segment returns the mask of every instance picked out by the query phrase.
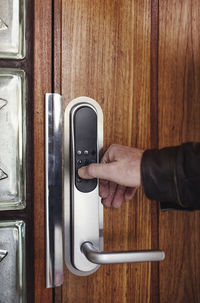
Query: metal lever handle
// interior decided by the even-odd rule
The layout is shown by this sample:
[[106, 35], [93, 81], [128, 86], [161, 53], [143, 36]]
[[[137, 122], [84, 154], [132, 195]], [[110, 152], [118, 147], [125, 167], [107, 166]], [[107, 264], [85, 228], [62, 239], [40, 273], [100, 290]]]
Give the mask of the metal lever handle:
[[143, 262], [160, 261], [164, 259], [166, 254], [162, 251], [140, 251], [110, 252], [100, 252], [96, 249], [95, 248], [91, 242], [85, 242], [81, 245], [81, 249], [84, 254], [89, 261], [96, 264], [113, 264], [124, 263]]
[[8, 252], [5, 250], [0, 250], [0, 262], [7, 256]]

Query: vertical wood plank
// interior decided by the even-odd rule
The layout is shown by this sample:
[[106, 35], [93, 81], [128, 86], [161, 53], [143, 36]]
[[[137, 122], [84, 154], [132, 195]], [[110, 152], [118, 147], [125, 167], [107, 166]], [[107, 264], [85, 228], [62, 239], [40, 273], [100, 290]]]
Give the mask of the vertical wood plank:
[[[105, 139], [104, 144], [106, 149], [112, 142], [144, 148], [151, 147], [151, 134], [150, 77], [150, 47], [151, 17], [151, 4], [150, 0], [134, 1], [92, 1], [64, 0], [62, 4], [62, 71], [61, 75], [62, 87], [62, 93], [65, 105], [74, 98], [85, 95], [97, 100], [103, 108], [105, 121], [104, 126]], [[131, 264], [103, 266], [94, 274], [88, 277], [77, 277], [70, 274], [66, 268], [64, 281], [62, 302], [85, 303], [91, 302], [122, 303], [137, 302], [145, 303], [151, 301], [151, 263]], [[104, 235], [105, 239], [105, 250], [111, 250], [152, 249], [152, 227], [151, 206], [140, 190], [135, 200], [123, 205], [121, 209], [105, 209]]]
[[[192, 1], [188, 0], [183, 1], [179, 0], [160, 0], [159, 15], [160, 28], [159, 37], [159, 146], [177, 145], [187, 141], [200, 141], [200, 48], [200, 37], [199, 33], [200, 23], [200, 2], [197, 0]], [[200, 302], [200, 239], [199, 235], [200, 225], [200, 213], [197, 211], [192, 213], [186, 212], [169, 211], [160, 214], [160, 246], [166, 251], [166, 260], [160, 264], [160, 301], [164, 303], [171, 302], [181, 303], [196, 302]]]
[[[53, 85], [52, 91], [55, 93], [61, 94], [61, 61], [62, 43], [62, 39], [61, 35], [62, 31], [62, 0], [53, 0], [53, 6], [52, 10], [53, 18], [53, 26], [52, 57], [52, 74], [53, 80], [52, 87]], [[61, 303], [62, 301], [62, 286], [53, 289], [53, 302], [57, 303]]]
[[53, 28], [53, 35], [52, 48], [53, 46], [52, 55], [52, 60], [53, 64], [52, 68], [53, 78], [53, 92], [61, 94], [61, 66], [62, 62], [61, 62], [62, 42], [62, 0], [53, 0]]
[[51, 92], [52, 88], [52, 5], [51, 0], [39, 1], [41, 0], [35, 0], [34, 3], [34, 105], [33, 103], [34, 109], [34, 231], [35, 247], [34, 252], [35, 258], [35, 262], [34, 266], [35, 270], [35, 302], [37, 303], [52, 302], [52, 290], [45, 288], [45, 226], [44, 222], [45, 218], [44, 187], [44, 96], [46, 92]]
[[[151, 140], [151, 148], [158, 148], [158, 49], [159, 27], [159, 0], [151, 0], [151, 64], [150, 78], [151, 86], [151, 101], [150, 105], [151, 119], [151, 134], [150, 132]], [[159, 247], [159, 204], [155, 201], [151, 201], [151, 212], [152, 232], [152, 236], [151, 240], [153, 249], [158, 249], [158, 248], [162, 249], [162, 247]], [[156, 263], [152, 263], [151, 272], [151, 303], [160, 303], [159, 284], [159, 262], [154, 262]]]

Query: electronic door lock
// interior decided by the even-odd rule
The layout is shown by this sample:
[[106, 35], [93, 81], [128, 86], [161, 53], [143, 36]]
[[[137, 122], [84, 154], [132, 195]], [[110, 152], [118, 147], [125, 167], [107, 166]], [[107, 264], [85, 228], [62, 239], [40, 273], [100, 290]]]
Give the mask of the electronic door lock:
[[[86, 276], [91, 274], [97, 270], [101, 264], [125, 263], [134, 262], [159, 261], [164, 260], [164, 252], [160, 251], [147, 251], [103, 252], [103, 207], [99, 193], [99, 184], [97, 179], [84, 180], [79, 177], [78, 170], [81, 166], [99, 162], [102, 154], [103, 144], [103, 113], [99, 104], [93, 99], [86, 97], [80, 97], [71, 101], [65, 109], [64, 134], [64, 220], [65, 262], [68, 268], [73, 274], [81, 276]], [[62, 237], [62, 124], [62, 97], [57, 94], [46, 94], [45, 101], [45, 161], [46, 165], [45, 169], [46, 201], [46, 287], [53, 287], [63, 284], [63, 271], [62, 252], [63, 248]]]
[[85, 256], [81, 250], [81, 244], [88, 240], [91, 241], [99, 250], [103, 250], [103, 240], [102, 236], [103, 224], [103, 207], [98, 192], [98, 179], [92, 179], [88, 180], [82, 179], [78, 176], [78, 170], [81, 166], [99, 162], [99, 158], [101, 154], [103, 146], [103, 114], [99, 104], [95, 101], [87, 97], [79, 97], [69, 103], [65, 110], [64, 139], [64, 190], [65, 246], [65, 259], [68, 269], [73, 273], [79, 275], [87, 275], [97, 270], [99, 266], [89, 261]]
[[98, 103], [94, 100], [87, 97], [80, 97], [70, 102], [65, 111], [64, 142], [64, 194], [65, 216], [65, 261], [68, 268], [74, 274], [83, 276], [88, 275], [96, 271], [101, 264], [125, 263], [132, 262], [160, 261], [164, 259], [164, 252], [160, 251], [137, 251], [115, 252], [103, 252], [103, 207], [98, 192], [98, 183], [97, 179], [87, 180], [80, 179], [77, 172], [79, 167], [86, 164], [98, 162], [103, 148], [103, 113]]

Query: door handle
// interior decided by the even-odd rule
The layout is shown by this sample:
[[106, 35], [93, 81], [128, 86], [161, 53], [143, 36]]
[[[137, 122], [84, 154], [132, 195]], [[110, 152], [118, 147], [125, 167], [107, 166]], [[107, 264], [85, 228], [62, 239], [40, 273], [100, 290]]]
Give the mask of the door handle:
[[100, 252], [95, 248], [91, 242], [84, 242], [81, 247], [81, 250], [89, 261], [95, 264], [103, 265], [104, 264], [115, 264], [126, 263], [141, 262], [160, 261], [164, 260], [165, 256], [164, 252], [162, 251], [147, 251], [129, 251], [107, 252]]
[[0, 262], [7, 256], [8, 252], [5, 250], [1, 250], [0, 248]]
[[84, 276], [89, 275], [96, 271], [101, 264], [127, 263], [134, 262], [160, 261], [164, 259], [165, 255], [162, 250], [150, 251], [103, 252], [103, 207], [98, 192], [98, 180], [94, 179], [90, 180], [82, 180], [78, 175], [78, 169], [83, 165], [98, 162], [102, 152], [103, 146], [103, 114], [100, 106], [96, 101], [87, 97], [80, 97], [71, 101], [66, 108], [65, 112], [64, 137], [64, 215], [65, 222], [64, 224], [65, 232], [65, 262], [69, 270], [76, 275]]

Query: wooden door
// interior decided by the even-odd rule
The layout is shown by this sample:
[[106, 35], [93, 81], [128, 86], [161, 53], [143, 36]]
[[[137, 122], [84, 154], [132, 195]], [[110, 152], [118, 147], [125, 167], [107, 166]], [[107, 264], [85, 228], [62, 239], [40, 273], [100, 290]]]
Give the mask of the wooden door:
[[[182, 144], [182, 142], [195, 141], [200, 142], [200, 38], [199, 34], [200, 22], [199, 18], [200, 10], [200, 1], [178, 0], [161, 0], [159, 11], [159, 26], [160, 30], [159, 41], [159, 49], [158, 106], [158, 119], [159, 147]], [[160, 213], [159, 222], [159, 239], [160, 245], [166, 252], [166, 259], [160, 266], [160, 302], [192, 303], [200, 302], [200, 239], [199, 235], [200, 227], [200, 211], [190, 212], [169, 211]]]
[[[150, 69], [150, 43], [151, 21], [150, 17], [151, 7], [150, 1], [137, 1], [127, 0], [115, 1], [111, 0], [107, 1], [82, 1], [76, 0], [74, 1], [62, 1], [62, 27], [61, 39], [62, 47], [60, 73], [61, 92], [64, 102], [64, 107], [73, 99], [80, 96], [88, 96], [96, 100], [101, 105], [104, 115], [104, 148], [106, 149], [110, 144], [115, 143], [144, 148], [151, 147]], [[111, 265], [103, 266], [95, 273], [88, 277], [78, 277], [73, 275], [65, 268], [64, 284], [62, 290], [62, 302], [84, 303], [95, 302], [120, 302], [149, 302], [154, 290], [151, 286], [152, 263], [137, 264]], [[104, 209], [104, 235], [105, 251], [152, 249], [152, 215], [151, 204], [139, 190], [137, 196], [133, 201], [124, 203], [121, 209]]]
[[57, 92], [62, 94], [65, 106], [73, 99], [80, 96], [88, 96], [99, 102], [104, 112], [104, 149], [113, 143], [117, 143], [147, 149], [179, 144], [187, 140], [200, 140], [200, 112], [199, 51], [198, 16], [200, 7], [198, 1], [132, 0], [54, 0], [35, 0], [34, 43], [34, 150], [35, 168], [34, 172], [35, 272], [35, 302], [90, 303], [119, 303], [175, 302], [187, 303], [200, 302], [200, 290], [199, 286], [200, 270], [199, 212], [194, 213], [173, 211], [160, 212], [158, 203], [146, 199], [141, 189], [137, 192], [137, 196], [132, 201], [124, 203], [121, 209], [104, 209], [104, 236], [105, 250], [119, 250], [164, 249], [166, 253], [166, 260], [160, 263], [145, 263], [103, 266], [95, 273], [88, 277], [75, 277], [65, 268], [63, 286], [54, 290], [45, 289], [44, 203], [44, 92]]

